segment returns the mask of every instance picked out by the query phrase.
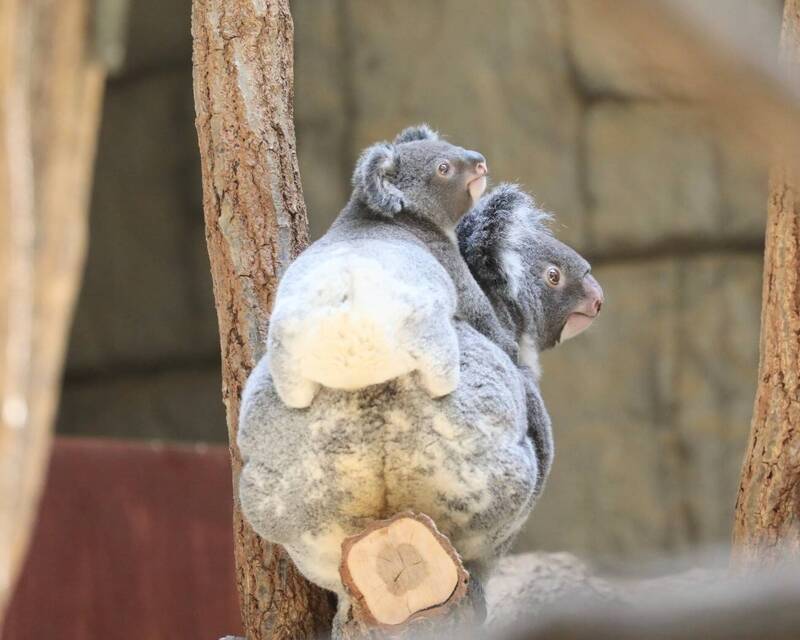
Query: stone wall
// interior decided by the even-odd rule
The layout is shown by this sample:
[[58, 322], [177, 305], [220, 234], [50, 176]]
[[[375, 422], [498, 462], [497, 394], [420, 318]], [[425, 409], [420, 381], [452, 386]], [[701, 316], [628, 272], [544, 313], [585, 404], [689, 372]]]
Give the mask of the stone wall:
[[[360, 149], [414, 122], [427, 121], [454, 141], [485, 153], [494, 179], [520, 182], [557, 216], [556, 233], [591, 258], [608, 300], [601, 318], [588, 333], [544, 356], [544, 393], [554, 421], [558, 452], [551, 481], [519, 545], [523, 549], [568, 549], [600, 559], [727, 540], [755, 385], [766, 186], [764, 168], [713, 129], [713, 118], [686, 99], [680, 78], [665, 78], [639, 66], [590, 0], [444, 1], [293, 0], [296, 35], [296, 115], [301, 171], [314, 236], [321, 234], [347, 198], [351, 169]], [[192, 108], [188, 0], [171, 3], [167, 21], [156, 21], [164, 7], [154, 0], [142, 0], [133, 7], [129, 64], [109, 85], [92, 216], [92, 247], [70, 355], [60, 427], [63, 432], [212, 440], [225, 439], [224, 418], [220, 401], [216, 328], [204, 245]]]

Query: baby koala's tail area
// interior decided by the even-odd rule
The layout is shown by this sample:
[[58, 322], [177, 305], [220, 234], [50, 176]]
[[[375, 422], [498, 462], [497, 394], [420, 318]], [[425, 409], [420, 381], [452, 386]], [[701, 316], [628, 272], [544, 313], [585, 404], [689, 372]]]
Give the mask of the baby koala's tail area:
[[395, 278], [386, 272], [377, 259], [351, 255], [343, 259], [331, 260], [309, 274], [303, 286], [297, 287], [284, 298], [274, 314], [270, 331], [277, 339], [271, 340], [272, 360], [282, 356], [274, 350], [285, 350], [287, 367], [273, 366], [273, 377], [280, 378], [289, 369], [302, 378], [333, 389], [353, 390], [388, 381], [415, 369], [414, 361], [403, 344], [404, 328], [413, 312], [413, 305], [403, 293]]

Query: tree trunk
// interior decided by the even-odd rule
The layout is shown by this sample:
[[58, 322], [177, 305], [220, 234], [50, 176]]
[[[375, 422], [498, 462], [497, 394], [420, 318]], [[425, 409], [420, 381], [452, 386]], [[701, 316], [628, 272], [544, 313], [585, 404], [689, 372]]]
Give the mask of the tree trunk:
[[285, 551], [260, 539], [244, 520], [239, 509], [237, 483], [242, 463], [236, 441], [241, 390], [251, 369], [263, 353], [269, 314], [279, 275], [307, 242], [307, 220], [297, 164], [293, 118], [293, 27], [287, 0], [194, 0], [192, 12], [193, 55], [196, 120], [201, 157], [206, 231], [218, 317], [222, 355], [223, 397], [226, 406], [234, 485], [234, 527], [237, 580], [245, 631], [249, 639], [313, 638], [329, 632], [333, 611], [329, 594], [307, 582], [295, 568]]
[[[788, 554], [800, 560], [800, 229], [797, 224], [800, 211], [800, 164], [795, 147], [781, 150], [771, 175], [766, 238], [760, 349], [759, 380], [748, 448], [745, 457], [736, 508], [734, 539], [736, 563], [746, 566], [771, 564]], [[787, 0], [785, 4], [781, 45], [781, 60], [789, 78], [797, 85], [800, 80], [800, 0]]]
[[83, 265], [86, 230], [86, 214], [104, 77], [102, 66], [90, 58], [89, 36], [91, 0], [4, 0], [0, 5], [0, 621], [25, 553], [42, 486], [69, 325]]

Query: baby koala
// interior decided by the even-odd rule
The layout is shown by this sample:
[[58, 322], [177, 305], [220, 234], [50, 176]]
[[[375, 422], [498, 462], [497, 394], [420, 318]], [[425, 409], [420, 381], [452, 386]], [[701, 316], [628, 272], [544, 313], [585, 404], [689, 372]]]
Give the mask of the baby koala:
[[497, 343], [510, 355], [516, 354], [516, 345], [501, 328], [490, 303], [468, 270], [458, 249], [455, 234], [456, 225], [486, 189], [487, 162], [481, 154], [443, 141], [425, 125], [404, 129], [392, 143], [377, 143], [363, 152], [354, 171], [352, 196], [327, 233], [299, 256], [289, 267], [280, 282], [270, 322], [267, 343], [268, 364], [278, 395], [290, 408], [308, 408], [320, 387], [348, 390], [362, 389], [417, 370], [422, 387], [433, 397], [445, 396], [456, 388], [459, 378], [459, 347], [453, 317], [463, 319]]
[[[350, 606], [339, 576], [342, 540], [377, 520], [408, 510], [428, 514], [463, 558], [476, 594], [493, 562], [509, 548], [541, 492], [553, 459], [551, 422], [539, 391], [538, 373], [512, 359], [503, 349], [467, 322], [458, 318], [453, 323], [459, 355], [460, 383], [450, 395], [434, 400], [412, 373], [353, 393], [324, 387], [306, 411], [291, 411], [279, 398], [276, 382], [263, 359], [253, 371], [243, 392], [238, 443], [244, 462], [238, 485], [242, 511], [255, 530], [267, 540], [284, 545], [299, 569], [309, 580], [339, 594], [339, 621]], [[547, 218], [526, 194], [511, 186], [503, 186], [481, 200], [458, 227], [458, 236], [469, 268], [490, 295], [504, 331], [527, 344], [527, 362], [535, 366], [538, 353], [586, 328], [599, 312], [604, 296], [585, 259], [551, 235], [545, 224]]]

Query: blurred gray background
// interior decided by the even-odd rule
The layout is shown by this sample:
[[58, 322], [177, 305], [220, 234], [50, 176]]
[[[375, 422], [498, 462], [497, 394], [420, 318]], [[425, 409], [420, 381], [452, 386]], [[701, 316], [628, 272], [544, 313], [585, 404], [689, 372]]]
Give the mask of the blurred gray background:
[[[360, 0], [293, 0], [296, 35], [296, 122], [302, 179], [314, 238], [322, 233], [348, 197], [351, 168], [360, 149], [413, 123], [425, 120], [455, 143], [480, 150], [488, 159], [494, 181], [519, 181], [557, 216], [556, 233], [590, 258], [607, 297], [603, 314], [589, 332], [543, 357], [543, 389], [555, 426], [557, 457], [551, 480], [518, 546], [523, 549], [571, 550], [602, 561], [727, 541], [755, 389], [766, 196], [765, 168], [713, 129], [714, 118], [682, 95], [679, 82], [643, 70], [582, 0], [383, 2]], [[218, 339], [204, 235], [191, 80], [190, 0], [139, 0], [131, 5], [126, 64], [108, 83], [91, 214], [91, 243], [84, 285], [73, 330], [58, 427], [61, 434], [222, 442], [227, 438], [220, 392]]]

